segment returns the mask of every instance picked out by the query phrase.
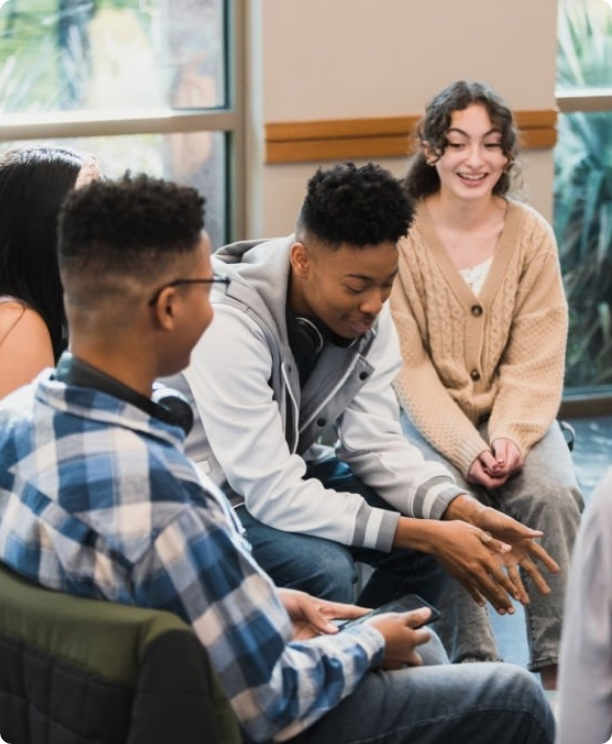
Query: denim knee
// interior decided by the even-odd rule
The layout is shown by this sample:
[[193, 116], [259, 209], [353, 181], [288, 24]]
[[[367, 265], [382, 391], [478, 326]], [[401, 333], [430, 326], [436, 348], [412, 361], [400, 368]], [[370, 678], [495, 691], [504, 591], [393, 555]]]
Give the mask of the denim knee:
[[303, 572], [300, 582], [302, 584], [301, 589], [314, 596], [332, 601], [348, 603], [354, 603], [357, 575], [355, 564], [351, 556], [343, 551], [326, 549], [327, 546], [318, 546], [322, 549], [316, 551], [308, 565], [302, 564]]

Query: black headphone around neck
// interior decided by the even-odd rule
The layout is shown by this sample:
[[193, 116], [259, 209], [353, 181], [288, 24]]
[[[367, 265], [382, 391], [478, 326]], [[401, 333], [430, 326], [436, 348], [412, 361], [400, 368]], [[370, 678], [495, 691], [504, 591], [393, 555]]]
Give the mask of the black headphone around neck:
[[98, 369], [75, 357], [68, 352], [64, 352], [58, 362], [54, 376], [58, 381], [73, 385], [95, 389], [113, 396], [139, 408], [151, 416], [171, 425], [178, 426], [188, 435], [193, 425], [194, 415], [190, 404], [182, 394], [160, 383], [155, 383], [152, 397], [148, 398]]
[[349, 339], [343, 338], [335, 334], [325, 324], [303, 317], [294, 315], [287, 308], [286, 317], [289, 343], [295, 358], [303, 358], [315, 356], [320, 353], [327, 342], [339, 347], [348, 348], [354, 345], [360, 337]]
[[316, 355], [322, 350], [326, 340], [326, 334], [324, 329], [320, 328], [312, 321], [304, 317], [294, 316], [291, 312], [287, 312], [287, 322], [289, 343], [295, 356], [301, 358]]

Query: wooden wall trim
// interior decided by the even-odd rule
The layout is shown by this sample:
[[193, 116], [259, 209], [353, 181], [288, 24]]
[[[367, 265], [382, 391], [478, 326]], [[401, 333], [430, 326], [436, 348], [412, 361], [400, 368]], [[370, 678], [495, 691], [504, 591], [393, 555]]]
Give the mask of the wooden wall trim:
[[[285, 122], [274, 122], [265, 124], [266, 163], [271, 164], [328, 160], [358, 159], [394, 157], [407, 157], [413, 149], [412, 138], [419, 116], [396, 116], [391, 117]], [[520, 131], [522, 149], [552, 148], [555, 144], [557, 137], [556, 127], [557, 111], [552, 109], [514, 111], [515, 120]]]

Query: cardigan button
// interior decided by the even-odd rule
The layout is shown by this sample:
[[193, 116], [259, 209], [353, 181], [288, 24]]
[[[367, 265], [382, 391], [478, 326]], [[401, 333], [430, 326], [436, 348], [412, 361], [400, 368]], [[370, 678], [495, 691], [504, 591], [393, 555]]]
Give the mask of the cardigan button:
[[473, 381], [477, 381], [480, 380], [481, 376], [478, 370], [475, 369], [470, 372], [470, 376]]
[[368, 378], [369, 374], [368, 372], [362, 371], [359, 375], [359, 379], [363, 381], [364, 380]]
[[317, 426], [321, 427], [325, 427], [326, 425], [326, 419], [321, 417], [322, 418], [318, 418], [316, 422]]
[[481, 316], [483, 312], [483, 308], [482, 307], [478, 305], [474, 305], [471, 309], [471, 313], [476, 317], [477, 317]]

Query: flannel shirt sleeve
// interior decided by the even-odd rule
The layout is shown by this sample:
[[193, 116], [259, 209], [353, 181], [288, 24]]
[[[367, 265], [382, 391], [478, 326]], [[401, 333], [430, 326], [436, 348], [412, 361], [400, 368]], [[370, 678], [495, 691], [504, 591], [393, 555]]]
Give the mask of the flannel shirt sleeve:
[[245, 732], [253, 741], [283, 740], [296, 735], [336, 705], [353, 690], [368, 670], [380, 661], [384, 639], [375, 629], [364, 626], [332, 636], [321, 636], [305, 642], [291, 642], [292, 625], [271, 580], [254, 562], [241, 535], [229, 525], [224, 510], [211, 496], [207, 504], [187, 507], [160, 532], [147, 556], [140, 562], [135, 573], [136, 603], [170, 610], [190, 622], [205, 647], [222, 682]]

